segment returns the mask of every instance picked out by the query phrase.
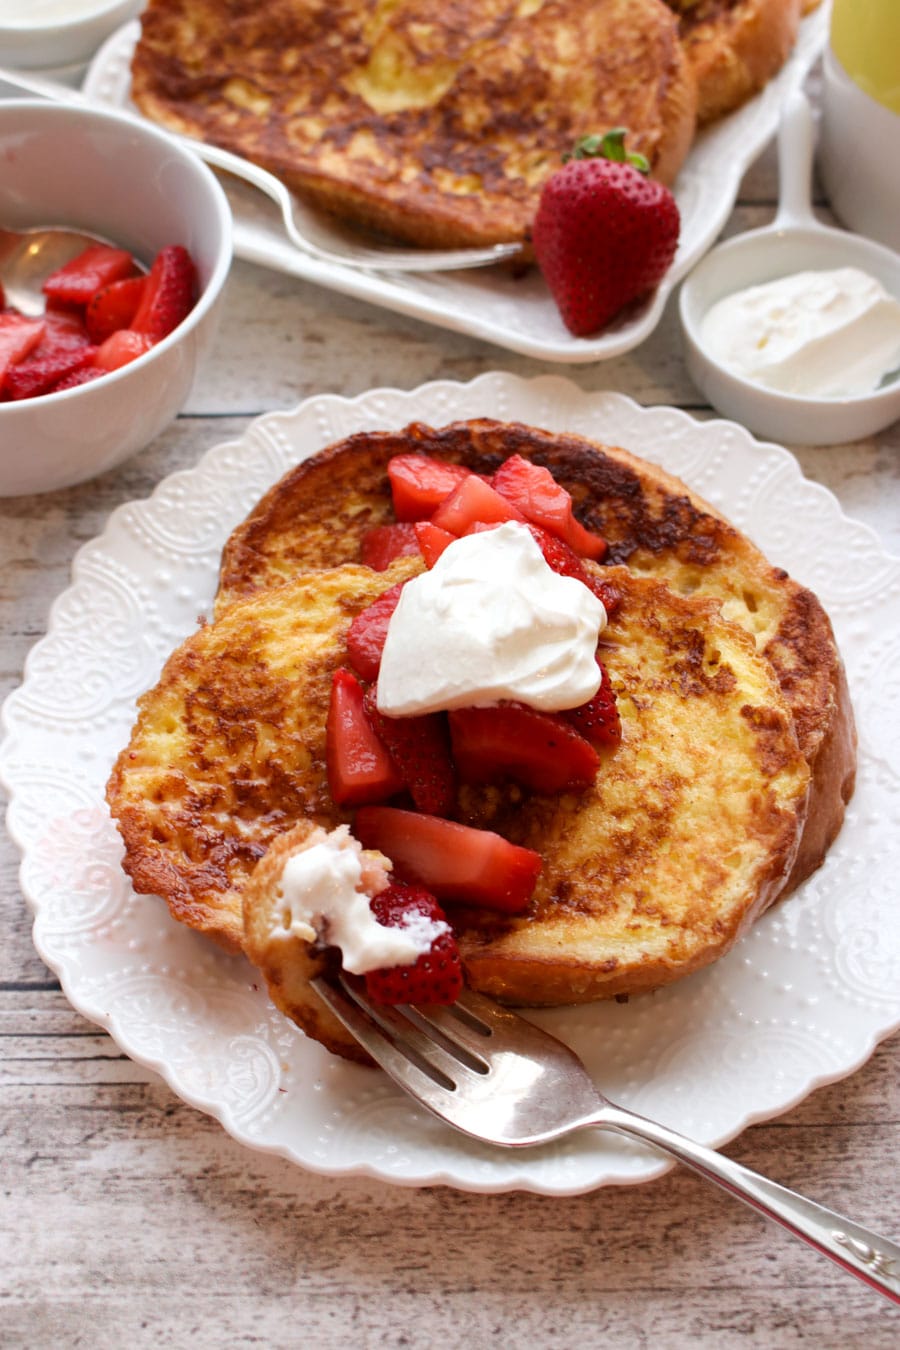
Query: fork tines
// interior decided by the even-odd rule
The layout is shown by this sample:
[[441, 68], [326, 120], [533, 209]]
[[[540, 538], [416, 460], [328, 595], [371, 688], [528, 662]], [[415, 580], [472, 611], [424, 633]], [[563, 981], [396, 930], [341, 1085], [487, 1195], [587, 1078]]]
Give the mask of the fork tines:
[[[493, 1033], [491, 1022], [500, 1009], [471, 991], [465, 991], [452, 1006], [380, 1005], [368, 1000], [363, 981], [343, 973], [333, 979], [319, 977], [312, 981], [317, 993], [378, 1064], [403, 1085], [409, 1087], [410, 1071], [417, 1070], [439, 1088], [454, 1092], [462, 1075], [488, 1075], [491, 1064], [485, 1056]], [[417, 1090], [422, 1092], [424, 1084], [419, 1080]]]

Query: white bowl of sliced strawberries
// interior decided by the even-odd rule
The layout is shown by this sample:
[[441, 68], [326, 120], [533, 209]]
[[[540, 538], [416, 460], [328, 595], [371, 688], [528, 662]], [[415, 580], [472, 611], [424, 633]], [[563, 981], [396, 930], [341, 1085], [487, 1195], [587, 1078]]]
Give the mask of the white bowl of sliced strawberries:
[[148, 444], [182, 408], [215, 330], [221, 296], [231, 260], [231, 218], [225, 194], [206, 166], [165, 134], [127, 115], [17, 100], [0, 107], [0, 229], [18, 234], [56, 226], [91, 237], [35, 283], [40, 302], [26, 313], [9, 279], [0, 301], [0, 495], [13, 496], [65, 488], [109, 470]]

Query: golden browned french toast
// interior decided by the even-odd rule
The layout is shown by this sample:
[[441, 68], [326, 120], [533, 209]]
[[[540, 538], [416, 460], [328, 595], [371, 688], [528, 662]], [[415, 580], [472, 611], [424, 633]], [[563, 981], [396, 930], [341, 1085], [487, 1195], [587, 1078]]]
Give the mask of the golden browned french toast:
[[678, 36], [678, 21], [662, 0], [462, 0], [443, 6], [431, 0], [338, 0], [326, 5], [308, 0], [229, 0], [226, 14], [209, 0], [149, 0], [132, 64], [132, 97], [144, 114], [173, 130], [216, 143], [268, 168], [304, 198], [345, 219], [422, 246], [454, 246], [526, 239], [542, 185], [580, 135], [624, 125], [630, 148], [644, 153], [658, 178], [671, 183], [694, 138], [696, 93], [694, 77]]
[[418, 423], [395, 432], [362, 433], [342, 441], [290, 470], [265, 496], [232, 535], [223, 552], [217, 607], [221, 610], [235, 598], [275, 584], [301, 571], [358, 558], [361, 538], [367, 528], [393, 519], [386, 467], [391, 455], [417, 450], [462, 464], [488, 474], [513, 453], [546, 466], [572, 496], [581, 522], [609, 540], [609, 561], [662, 580], [679, 594], [708, 597], [721, 605], [723, 614], [750, 633], [775, 674], [793, 715], [800, 746], [812, 772], [811, 807], [798, 854], [784, 891], [792, 890], [819, 866], [840, 828], [855, 781], [856, 748], [855, 727], [844, 670], [828, 617], [814, 594], [769, 562], [749, 540], [680, 481], [622, 448], [596, 445], [580, 437], [480, 418], [436, 429]]
[[163, 896], [173, 916], [235, 952], [243, 947], [241, 896], [246, 878], [274, 840], [301, 818], [318, 817], [338, 823], [325, 780], [325, 722], [334, 668], [344, 659], [343, 639], [353, 616], [392, 583], [420, 568], [422, 560], [401, 560], [385, 575], [357, 565], [298, 579], [285, 588], [259, 595], [189, 637], [169, 658], [155, 687], [142, 696], [130, 742], [117, 759], [107, 786], [107, 800], [125, 845], [124, 867], [138, 892]]
[[[522, 915], [502, 916], [472, 907], [448, 907], [470, 984], [513, 1003], [571, 1003], [652, 989], [692, 972], [723, 954], [779, 890], [794, 859], [806, 810], [809, 772], [777, 681], [747, 633], [722, 618], [712, 600], [677, 596], [664, 584], [614, 567], [609, 573], [623, 600], [603, 651], [623, 722], [622, 743], [604, 755], [595, 780], [583, 793], [524, 794], [515, 785], [462, 788], [459, 814], [464, 823], [493, 829], [541, 853], [543, 863], [535, 894]], [[343, 639], [351, 616], [381, 591], [422, 564], [407, 558], [383, 574], [352, 565], [310, 574], [234, 604], [183, 644], [169, 661], [156, 688], [143, 697], [132, 739], [115, 766], [107, 794], [126, 846], [126, 866], [138, 890], [162, 894], [175, 916], [231, 947], [241, 944], [243, 905], [249, 955], [262, 969], [280, 1007], [334, 1048], [334, 1037], [306, 984], [323, 957], [300, 940], [267, 940], [273, 880], [290, 844], [309, 822], [331, 827], [348, 818], [330, 801], [325, 766], [325, 718], [332, 670], [344, 659]]]
[[679, 17], [679, 33], [697, 81], [698, 99], [698, 123], [702, 125], [731, 112], [760, 90], [783, 65], [794, 45], [802, 12], [815, 7], [815, 2], [800, 0], [667, 0]]

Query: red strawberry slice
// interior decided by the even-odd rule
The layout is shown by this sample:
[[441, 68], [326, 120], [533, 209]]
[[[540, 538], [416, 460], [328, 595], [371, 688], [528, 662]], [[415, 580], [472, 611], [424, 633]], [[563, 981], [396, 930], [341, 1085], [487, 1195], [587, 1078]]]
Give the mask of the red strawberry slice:
[[15, 312], [8, 312], [0, 315], [0, 389], [5, 389], [9, 371], [37, 347], [45, 331], [45, 323], [43, 319], [33, 319]]
[[80, 386], [103, 376], [104, 372], [94, 365], [88, 365], [78, 369], [58, 382], [49, 392], [56, 393]]
[[436, 526], [458, 536], [462, 535], [475, 523], [490, 524], [524, 520], [522, 513], [511, 503], [477, 475], [468, 474], [432, 515], [432, 523]]
[[608, 583], [588, 572], [575, 552], [564, 541], [530, 523], [529, 528], [541, 548], [545, 560], [552, 569], [561, 575], [574, 577], [588, 587], [604, 605], [609, 620], [618, 609], [621, 601], [619, 593]]
[[377, 734], [387, 748], [405, 786], [410, 793], [417, 809], [432, 815], [447, 816], [454, 809], [456, 797], [456, 778], [450, 754], [449, 731], [445, 714], [436, 713], [400, 718], [387, 717], [378, 710], [375, 686], [366, 691], [365, 706]]
[[142, 298], [130, 326], [134, 331], [145, 334], [155, 341], [159, 341], [170, 333], [187, 315], [193, 307], [197, 287], [196, 270], [189, 253], [181, 245], [169, 245], [160, 250], [153, 262]]
[[417, 555], [421, 552], [414, 525], [410, 523], [399, 523], [372, 527], [365, 532], [361, 541], [361, 562], [377, 571], [385, 571], [395, 559], [402, 556]]
[[6, 389], [9, 397], [13, 400], [39, 396], [56, 390], [60, 381], [86, 367], [92, 366], [95, 350], [92, 346], [83, 346], [69, 350], [61, 349], [46, 356], [41, 356], [40, 351], [43, 344], [39, 344], [34, 353], [23, 361], [9, 369], [6, 376]]
[[596, 751], [561, 715], [543, 712], [518, 703], [502, 703], [494, 706], [457, 709], [450, 712], [449, 721], [453, 756], [461, 782], [484, 783], [509, 778], [535, 791], [547, 793], [584, 790], [594, 781], [599, 762]]
[[656, 287], [672, 263], [678, 244], [680, 217], [673, 195], [660, 183], [650, 180], [624, 148], [624, 131], [618, 127], [603, 138], [587, 137], [576, 148], [574, 157], [546, 181], [532, 227], [535, 256], [567, 328], [576, 336], [587, 336], [600, 330], [628, 304], [642, 297]]
[[455, 540], [456, 536], [429, 521], [418, 521], [414, 525], [418, 546], [425, 559], [429, 570], [441, 555], [446, 547]]
[[[453, 1004], [463, 989], [462, 967], [455, 938], [449, 927], [433, 940], [430, 951], [418, 957], [415, 963], [367, 972], [364, 978], [368, 995], [376, 1002], [383, 1004]], [[379, 923], [388, 927], [404, 927], [409, 914], [420, 914], [436, 923], [447, 921], [444, 913], [433, 894], [421, 886], [394, 882], [371, 900], [371, 910]]]
[[42, 289], [48, 300], [56, 304], [71, 305], [87, 305], [96, 291], [119, 279], [129, 276], [136, 270], [134, 260], [128, 251], [110, 246], [100, 244], [89, 247], [76, 257], [51, 274], [44, 283]]
[[527, 909], [541, 866], [540, 854], [513, 844], [498, 834], [421, 813], [382, 806], [364, 806], [357, 813], [353, 831], [364, 847], [378, 849], [391, 859], [394, 872], [403, 879], [424, 885], [440, 900], [468, 903], [511, 913]]
[[112, 282], [95, 293], [89, 302], [85, 314], [86, 329], [91, 342], [98, 345], [117, 330], [130, 328], [147, 285], [147, 277], [135, 276]]
[[130, 329], [120, 329], [111, 334], [96, 350], [95, 364], [105, 372], [111, 372], [134, 360], [148, 351], [154, 346], [154, 340], [147, 335]]
[[340, 806], [356, 806], [363, 803], [383, 801], [400, 790], [403, 784], [387, 749], [379, 739], [365, 710], [363, 689], [352, 673], [339, 668], [333, 675], [331, 695], [326, 724], [326, 768], [329, 788], [333, 801]]
[[378, 676], [390, 618], [397, 606], [404, 583], [400, 582], [391, 587], [354, 618], [347, 634], [347, 651], [350, 662], [361, 677], [368, 682], [374, 682]]
[[620, 744], [622, 736], [621, 723], [615, 695], [608, 672], [598, 658], [602, 678], [600, 688], [590, 700], [577, 708], [566, 710], [562, 715], [579, 733], [595, 746], [614, 746]]
[[426, 455], [410, 453], [393, 456], [387, 466], [396, 518], [401, 522], [421, 520], [429, 517], [470, 471], [461, 465], [435, 460]]
[[567, 543], [576, 554], [598, 560], [606, 554], [607, 545], [603, 538], [587, 530], [574, 516], [571, 496], [554, 478], [547, 468], [533, 463], [518, 455], [512, 455], [497, 469], [492, 480], [493, 488], [515, 506], [522, 516]]
[[78, 350], [91, 345], [81, 310], [62, 309], [47, 311], [44, 316], [45, 330], [40, 342], [33, 355], [37, 357], [54, 356], [63, 351]]

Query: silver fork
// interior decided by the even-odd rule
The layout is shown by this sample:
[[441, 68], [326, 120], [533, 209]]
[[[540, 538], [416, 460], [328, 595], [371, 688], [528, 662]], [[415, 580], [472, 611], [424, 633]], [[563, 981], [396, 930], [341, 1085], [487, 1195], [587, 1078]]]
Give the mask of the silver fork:
[[560, 1041], [509, 1010], [469, 990], [451, 1007], [387, 1007], [370, 1003], [362, 981], [341, 974], [334, 981], [321, 977], [312, 981], [317, 994], [386, 1073], [414, 1099], [455, 1128], [483, 1142], [511, 1148], [539, 1145], [586, 1127], [605, 1128], [640, 1139], [669, 1154], [785, 1228], [896, 1303], [900, 1303], [900, 1246], [666, 1127], [612, 1103], [596, 1087], [578, 1057]]
[[[302, 202], [273, 174], [240, 156], [189, 137], [167, 132], [212, 167], [245, 181], [264, 193], [279, 206], [284, 228], [291, 242], [302, 252], [321, 261], [382, 271], [415, 272], [435, 272], [477, 268], [502, 262], [521, 254], [521, 245], [516, 243], [447, 250], [412, 248], [377, 242], [370, 243], [352, 229], [331, 221]], [[0, 84], [53, 101], [84, 107], [110, 108], [75, 91], [33, 74], [0, 67]], [[136, 115], [115, 107], [119, 115], [137, 120]]]

